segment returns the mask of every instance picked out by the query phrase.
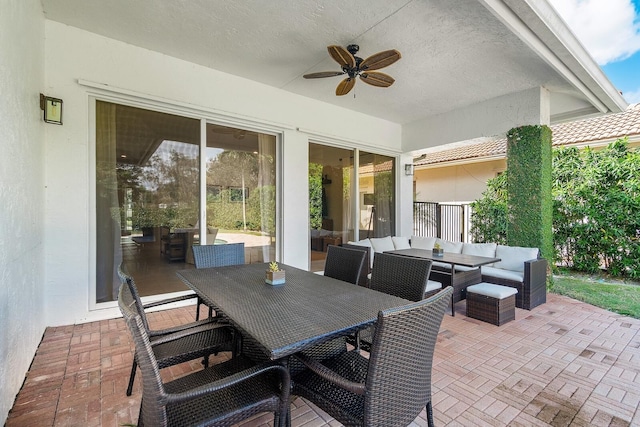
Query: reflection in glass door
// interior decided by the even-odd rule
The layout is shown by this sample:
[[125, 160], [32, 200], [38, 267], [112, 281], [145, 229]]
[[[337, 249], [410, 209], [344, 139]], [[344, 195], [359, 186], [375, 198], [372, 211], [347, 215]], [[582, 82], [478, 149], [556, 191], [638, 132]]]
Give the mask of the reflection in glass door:
[[360, 151], [359, 156], [359, 233], [359, 239], [371, 237], [382, 237], [395, 235], [395, 163], [394, 158], [387, 156]]
[[176, 277], [174, 271], [185, 266], [187, 249], [197, 235], [197, 223], [199, 208], [199, 160], [200, 124], [199, 120], [106, 102], [96, 101], [96, 302], [115, 301], [120, 284], [117, 274], [118, 264], [123, 263], [126, 270], [133, 275], [142, 296], [187, 289]]
[[275, 261], [276, 232], [276, 136], [212, 124], [206, 124], [206, 214], [207, 244], [244, 243], [245, 249], [245, 262], [250, 263]]
[[309, 152], [309, 194], [311, 261], [311, 271], [319, 271], [323, 269], [327, 246], [331, 244], [339, 244], [352, 240], [354, 235], [352, 194], [354, 166], [353, 161], [354, 151], [345, 149], [310, 143]]
[[[239, 242], [245, 243], [245, 258], [247, 263], [276, 260], [276, 136], [209, 124], [206, 128], [206, 189], [200, 189], [202, 171], [200, 170], [201, 120], [96, 100], [96, 303], [115, 301], [120, 283], [116, 270], [121, 263], [134, 278], [141, 295], [146, 296], [188, 290], [175, 274], [178, 269], [194, 268], [191, 247], [195, 244], [221, 244]], [[205, 203], [204, 224], [199, 223], [201, 200]]]

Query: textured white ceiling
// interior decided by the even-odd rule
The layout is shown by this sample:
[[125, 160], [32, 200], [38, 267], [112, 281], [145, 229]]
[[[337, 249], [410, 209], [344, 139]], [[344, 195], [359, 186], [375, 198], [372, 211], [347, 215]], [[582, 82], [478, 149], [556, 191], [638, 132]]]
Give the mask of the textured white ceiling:
[[[357, 0], [353, 1], [247, 0], [108, 0], [42, 0], [46, 18], [145, 48], [316, 99], [402, 124], [506, 94], [544, 85], [554, 91], [579, 98], [577, 91], [562, 78], [508, 29], [479, 0]], [[339, 71], [339, 66], [328, 55], [326, 46], [332, 44], [358, 44], [363, 58], [382, 50], [398, 49], [403, 59], [382, 70], [396, 79], [395, 84], [388, 88], [377, 88], [358, 81], [350, 94], [339, 98], [333, 93], [342, 77], [308, 80], [302, 78], [303, 74], [320, 71]]]

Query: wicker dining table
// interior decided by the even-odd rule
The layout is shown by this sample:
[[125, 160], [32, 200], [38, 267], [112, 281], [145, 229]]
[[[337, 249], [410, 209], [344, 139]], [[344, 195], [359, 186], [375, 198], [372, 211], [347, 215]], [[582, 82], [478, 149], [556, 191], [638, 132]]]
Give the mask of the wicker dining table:
[[340, 336], [345, 336], [375, 323], [379, 311], [408, 304], [407, 300], [293, 267], [281, 264], [286, 273], [285, 284], [275, 286], [265, 283], [265, 274], [269, 263], [259, 263], [221, 267], [181, 270], [176, 273], [178, 277], [210, 306], [222, 312], [234, 327], [257, 343], [268, 358], [274, 360], [285, 358], [295, 353]]

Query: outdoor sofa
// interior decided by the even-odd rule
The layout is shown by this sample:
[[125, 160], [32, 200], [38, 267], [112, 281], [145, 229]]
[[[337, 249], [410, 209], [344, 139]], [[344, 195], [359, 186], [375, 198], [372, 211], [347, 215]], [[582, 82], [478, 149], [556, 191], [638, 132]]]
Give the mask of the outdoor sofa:
[[[547, 261], [540, 257], [539, 249], [535, 248], [501, 245], [493, 243], [472, 243], [452, 242], [432, 237], [412, 236], [411, 242], [412, 246], [431, 250], [436, 242], [447, 252], [489, 257], [502, 259], [501, 261], [483, 266], [479, 270], [461, 266], [456, 266], [456, 278], [462, 272], [467, 274], [459, 279], [474, 282], [467, 285], [484, 282], [517, 288], [516, 301], [516, 307], [529, 310], [546, 302]], [[432, 268], [432, 275], [438, 276], [439, 272], [447, 273], [452, 267], [448, 264], [434, 262]], [[463, 294], [460, 299], [465, 299]], [[439, 280], [435, 276], [433, 280]]]
[[471, 243], [453, 242], [433, 237], [413, 236], [411, 238], [398, 236], [386, 236], [388, 237], [364, 239], [356, 242], [351, 241], [347, 244], [369, 247], [370, 255], [369, 269], [373, 268], [373, 259], [375, 252], [383, 252], [392, 250], [414, 248], [432, 250], [437, 242], [445, 252], [457, 253], [496, 258], [500, 257], [501, 261], [478, 268], [457, 266], [453, 276], [456, 283], [452, 283], [451, 264], [433, 261], [430, 279], [442, 283], [444, 287], [453, 285], [455, 292], [453, 299], [454, 303], [466, 299], [466, 287], [481, 282], [491, 283], [515, 288], [518, 292], [516, 296], [516, 307], [529, 310], [546, 302], [547, 261], [540, 257], [539, 248], [534, 248], [500, 245], [493, 243]]

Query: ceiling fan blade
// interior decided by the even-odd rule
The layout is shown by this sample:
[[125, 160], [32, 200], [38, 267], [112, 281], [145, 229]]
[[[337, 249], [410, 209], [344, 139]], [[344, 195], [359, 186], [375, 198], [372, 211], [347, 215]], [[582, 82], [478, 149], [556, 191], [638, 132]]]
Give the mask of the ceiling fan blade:
[[345, 73], [341, 71], [328, 71], [326, 72], [319, 72], [307, 74], [306, 74], [302, 76], [307, 79], [317, 78], [332, 77], [342, 75]]
[[392, 85], [395, 81], [392, 77], [384, 73], [378, 72], [372, 71], [374, 72], [368, 72], [360, 74], [360, 79], [364, 82], [374, 86], [381, 87], [388, 87]]
[[332, 58], [343, 68], [354, 68], [356, 64], [356, 61], [353, 55], [347, 50], [344, 47], [336, 45], [332, 45], [327, 47], [329, 53]]
[[340, 82], [336, 89], [336, 95], [339, 96], [345, 95], [351, 91], [355, 84], [355, 79], [353, 78], [348, 77]]
[[401, 55], [399, 51], [393, 49], [391, 50], [383, 51], [368, 57], [360, 64], [360, 69], [365, 70], [376, 70], [390, 65], [394, 63], [400, 59]]

